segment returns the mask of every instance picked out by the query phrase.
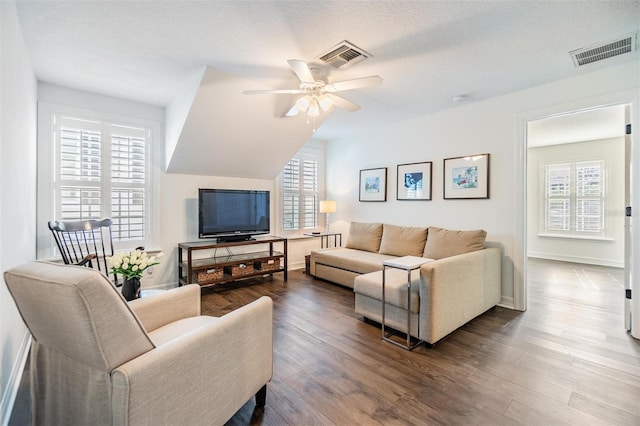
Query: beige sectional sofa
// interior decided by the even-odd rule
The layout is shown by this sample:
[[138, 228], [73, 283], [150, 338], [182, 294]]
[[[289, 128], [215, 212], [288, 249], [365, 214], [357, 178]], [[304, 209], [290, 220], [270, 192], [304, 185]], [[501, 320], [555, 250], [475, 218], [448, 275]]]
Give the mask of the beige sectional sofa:
[[355, 289], [355, 312], [375, 321], [381, 322], [381, 300], [382, 262], [404, 256], [415, 256], [434, 259], [412, 272], [412, 292], [410, 306], [407, 301], [407, 272], [395, 269], [387, 269], [385, 317], [386, 324], [399, 331], [406, 332], [407, 324], [406, 310], [411, 311], [410, 334], [431, 344], [439, 340], [472, 319], [498, 304], [501, 296], [501, 255], [499, 249], [484, 247], [486, 232], [482, 230], [466, 231], [456, 231], [439, 228], [404, 227], [388, 224], [351, 222], [345, 246], [311, 251], [310, 271], [313, 276]]

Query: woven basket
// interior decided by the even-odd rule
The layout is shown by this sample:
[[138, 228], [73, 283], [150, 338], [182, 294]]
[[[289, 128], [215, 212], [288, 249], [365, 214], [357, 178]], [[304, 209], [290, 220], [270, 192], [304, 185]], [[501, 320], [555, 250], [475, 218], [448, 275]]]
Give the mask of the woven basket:
[[254, 273], [254, 267], [252, 263], [242, 263], [242, 264], [227, 266], [225, 268], [229, 274], [233, 277], [246, 275]]
[[194, 281], [199, 282], [197, 283], [222, 279], [224, 273], [222, 268], [210, 268], [210, 269], [194, 271]]
[[261, 271], [269, 271], [281, 269], [280, 258], [272, 258], [270, 259], [265, 259], [260, 261], [256, 261], [254, 264], [255, 268]]

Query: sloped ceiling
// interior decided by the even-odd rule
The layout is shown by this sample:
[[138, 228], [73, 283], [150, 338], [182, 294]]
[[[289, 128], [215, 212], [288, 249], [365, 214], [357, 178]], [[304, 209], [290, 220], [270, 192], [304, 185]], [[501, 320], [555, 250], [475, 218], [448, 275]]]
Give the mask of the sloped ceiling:
[[[474, 102], [638, 59], [638, 51], [576, 69], [568, 52], [639, 31], [640, 24], [640, 2], [627, 0], [541, 1], [338, 1], [219, 0], [215, 1], [126, 1], [16, 0], [18, 13], [37, 78], [44, 82], [164, 107], [171, 111], [185, 80], [204, 67], [209, 67], [192, 105], [183, 115], [174, 114], [167, 125], [177, 136], [167, 145], [169, 172], [223, 175], [262, 176], [269, 179], [309, 137], [324, 140], [344, 138], [360, 129], [406, 120], [458, 106], [451, 99], [466, 94], [465, 102]], [[328, 69], [330, 82], [377, 74], [385, 80], [382, 86], [345, 92], [345, 98], [362, 106], [356, 113], [333, 110], [314, 134], [304, 121], [281, 118], [292, 100], [287, 96], [246, 96], [242, 90], [295, 88], [298, 81], [285, 60], [294, 58], [314, 63], [317, 56], [344, 39], [373, 54], [373, 58], [347, 69]]]
[[[307, 124], [305, 116], [281, 118], [293, 102], [290, 97], [257, 96], [253, 97], [242, 95], [242, 91], [260, 87], [257, 83], [220, 70], [207, 67], [203, 75], [170, 158], [167, 163], [167, 173], [195, 174], [263, 179], [274, 179], [288, 161], [313, 134], [313, 123]], [[319, 117], [315, 124], [320, 126], [323, 118]]]

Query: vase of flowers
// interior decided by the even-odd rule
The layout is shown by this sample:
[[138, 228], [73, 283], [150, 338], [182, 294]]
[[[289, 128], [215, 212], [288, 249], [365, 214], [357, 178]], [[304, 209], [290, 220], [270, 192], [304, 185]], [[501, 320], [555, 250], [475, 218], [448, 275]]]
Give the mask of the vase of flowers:
[[141, 284], [140, 283], [140, 278], [135, 277], [128, 279], [124, 279], [121, 292], [125, 299], [129, 301], [139, 298], [140, 288]]
[[139, 297], [140, 287], [140, 280], [144, 271], [150, 267], [159, 264], [158, 260], [163, 254], [149, 256], [146, 252], [137, 249], [127, 253], [118, 253], [109, 258], [109, 264], [112, 272], [124, 278], [122, 289], [122, 294], [128, 302]]

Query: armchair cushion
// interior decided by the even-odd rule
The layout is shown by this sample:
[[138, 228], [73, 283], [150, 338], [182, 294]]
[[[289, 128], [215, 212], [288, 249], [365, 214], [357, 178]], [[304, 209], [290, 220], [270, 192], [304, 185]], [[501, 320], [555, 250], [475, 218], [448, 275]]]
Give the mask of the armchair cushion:
[[192, 332], [202, 327], [206, 327], [211, 325], [218, 321], [219, 319], [215, 317], [203, 316], [197, 316], [195, 317], [185, 318], [169, 323], [150, 332], [149, 335], [151, 339], [156, 347], [160, 346], [187, 333]]
[[449, 230], [431, 226], [428, 230], [428, 236], [424, 250], [423, 257], [435, 259], [440, 259], [483, 249], [486, 236], [486, 231], [482, 230], [461, 231], [455, 230]]
[[378, 252], [379, 249], [383, 231], [383, 225], [380, 223], [369, 223], [351, 222], [347, 240], [345, 247], [348, 248], [362, 250], [370, 252]]
[[186, 286], [176, 288], [169, 291], [160, 292], [151, 297], [145, 297], [133, 300], [128, 303], [129, 306], [136, 315], [144, 327], [147, 332], [151, 332], [162, 326], [181, 319], [200, 315], [201, 311], [200, 293], [201, 289], [199, 285], [195, 284], [191, 284]]

